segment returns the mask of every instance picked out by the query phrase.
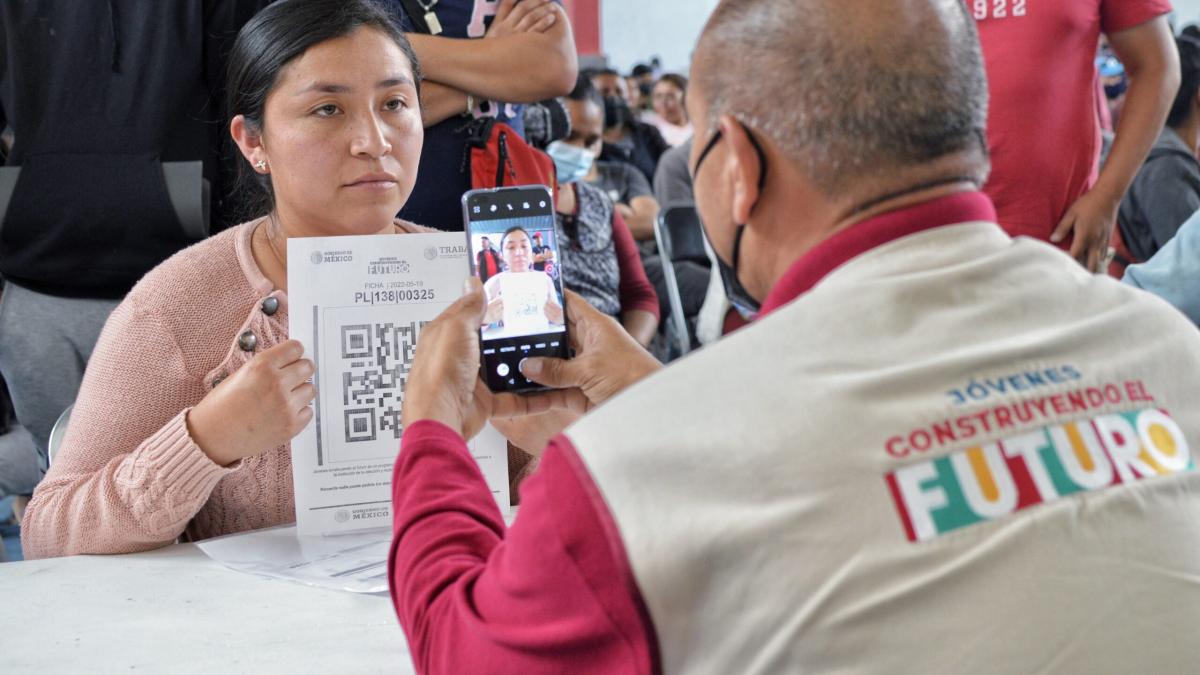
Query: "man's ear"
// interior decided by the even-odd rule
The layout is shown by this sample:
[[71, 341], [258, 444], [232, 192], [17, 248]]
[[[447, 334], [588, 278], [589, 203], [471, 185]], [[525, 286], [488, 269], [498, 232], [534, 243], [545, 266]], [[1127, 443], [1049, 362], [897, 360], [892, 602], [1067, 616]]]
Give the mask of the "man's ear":
[[263, 142], [261, 132], [257, 127], [246, 120], [245, 116], [239, 114], [230, 121], [230, 132], [241, 153], [253, 168], [261, 161], [270, 164]]
[[748, 222], [752, 211], [760, 196], [760, 180], [764, 169], [754, 145], [745, 128], [736, 119], [729, 115], [722, 115], [718, 122], [724, 140], [728, 145], [725, 167], [725, 179], [730, 181], [732, 189], [732, 198], [730, 204], [733, 223], [744, 224]]

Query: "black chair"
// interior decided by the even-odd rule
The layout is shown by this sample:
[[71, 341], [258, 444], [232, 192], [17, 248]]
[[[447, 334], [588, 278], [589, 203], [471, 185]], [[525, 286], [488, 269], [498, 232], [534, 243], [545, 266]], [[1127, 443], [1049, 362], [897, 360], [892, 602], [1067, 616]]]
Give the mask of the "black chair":
[[698, 213], [692, 204], [668, 207], [660, 215], [655, 225], [655, 235], [660, 256], [663, 262], [663, 272], [670, 310], [667, 329], [669, 338], [674, 340], [682, 356], [691, 350], [692, 336], [684, 313], [674, 265], [681, 262], [692, 262], [708, 268], [712, 265], [708, 255], [701, 223]]

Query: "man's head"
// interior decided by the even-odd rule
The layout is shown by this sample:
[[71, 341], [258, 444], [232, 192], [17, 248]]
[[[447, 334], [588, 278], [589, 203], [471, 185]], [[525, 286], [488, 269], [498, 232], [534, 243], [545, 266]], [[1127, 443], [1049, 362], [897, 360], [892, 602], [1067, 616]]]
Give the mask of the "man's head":
[[485, 236], [481, 238], [481, 249], [485, 250], [489, 250], [491, 248], [491, 244], [489, 238]]
[[1167, 120], [1168, 127], [1180, 128], [1185, 124], [1195, 110], [1200, 109], [1200, 93], [1200, 38], [1186, 31], [1175, 39], [1180, 59], [1181, 83]]
[[533, 241], [535, 246], [542, 246], [542, 235], [540, 232], [536, 232], [532, 235]]
[[626, 80], [616, 71], [611, 69], [605, 69], [595, 72], [592, 76], [592, 83], [599, 92], [602, 97], [606, 97], [613, 96], [628, 99], [628, 88]]
[[[987, 85], [974, 23], [960, 0], [723, 0], [709, 19], [694, 54], [688, 106], [696, 137], [691, 158], [700, 212], [720, 258], [731, 261], [739, 223], [748, 223], [741, 248], [743, 280], [751, 294], [760, 299], [773, 284], [792, 243], [801, 253], [829, 235], [834, 227], [873, 199], [954, 177], [981, 185], [987, 173], [986, 136]], [[695, 164], [707, 147], [703, 171]]]

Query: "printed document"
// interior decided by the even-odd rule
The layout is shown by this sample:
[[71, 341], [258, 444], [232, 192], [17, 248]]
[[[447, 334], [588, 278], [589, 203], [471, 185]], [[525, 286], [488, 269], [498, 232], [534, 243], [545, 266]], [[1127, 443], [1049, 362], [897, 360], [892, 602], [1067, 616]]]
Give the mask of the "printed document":
[[[317, 389], [314, 420], [291, 442], [298, 529], [300, 535], [331, 534], [391, 526], [391, 477], [402, 434], [401, 412], [405, 386], [421, 328], [461, 296], [463, 283], [469, 272], [466, 241], [462, 233], [440, 233], [306, 238], [288, 239], [288, 299], [291, 337], [300, 341], [318, 369], [313, 379]], [[468, 444], [504, 515], [509, 511], [507, 448], [504, 438], [489, 425]]]

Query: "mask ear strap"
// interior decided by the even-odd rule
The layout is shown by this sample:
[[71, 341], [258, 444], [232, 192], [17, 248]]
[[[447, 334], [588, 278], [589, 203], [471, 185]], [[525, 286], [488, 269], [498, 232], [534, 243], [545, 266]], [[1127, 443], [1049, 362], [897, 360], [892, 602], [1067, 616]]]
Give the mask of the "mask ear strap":
[[717, 128], [701, 152], [695, 164], [692, 169], [691, 174], [693, 180], [702, 164], [707, 157], [712, 151], [721, 138], [722, 134], [720, 128]]
[[760, 174], [758, 182], [758, 188], [760, 193], [764, 190], [767, 176], [767, 171], [768, 165], [765, 153], [760, 143], [751, 130], [745, 123], [739, 120], [739, 123], [748, 137], [758, 157], [760, 168]]

